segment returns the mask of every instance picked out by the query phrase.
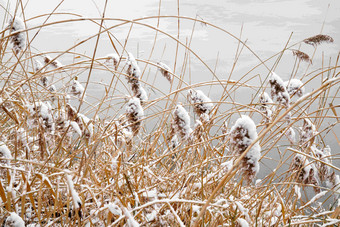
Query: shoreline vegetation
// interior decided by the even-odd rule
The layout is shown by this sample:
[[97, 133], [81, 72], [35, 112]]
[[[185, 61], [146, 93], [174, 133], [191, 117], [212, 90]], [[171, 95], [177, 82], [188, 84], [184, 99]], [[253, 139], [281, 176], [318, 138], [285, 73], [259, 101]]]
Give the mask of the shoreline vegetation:
[[[326, 34], [317, 34], [294, 44], [288, 42], [282, 51], [263, 60], [240, 38], [202, 19], [182, 16], [159, 16], [129, 20], [106, 18], [91, 18], [77, 17], [48, 23], [48, 15], [44, 24], [32, 27], [27, 23], [33, 18], [23, 18], [18, 7], [14, 15], [7, 13], [2, 18], [7, 21], [0, 33], [0, 226], [242, 226], [331, 226], [340, 224], [340, 168], [334, 164], [339, 157], [340, 95], [339, 54], [316, 70], [309, 70], [319, 46], [339, 41]], [[248, 49], [260, 63], [239, 77], [219, 75], [187, 44], [180, 41], [177, 37], [148, 24], [146, 20], [151, 18], [158, 20], [163, 18], [202, 24], [222, 32], [239, 42], [234, 65], [243, 63], [237, 61], [243, 48]], [[128, 39], [119, 41], [114, 35], [113, 29], [128, 24], [137, 24], [155, 32], [155, 42], [158, 32], [177, 43], [175, 61], [170, 64], [152, 60], [152, 49], [149, 57], [142, 58], [127, 48]], [[44, 27], [86, 20], [98, 26], [99, 32], [88, 37], [63, 52], [40, 52], [31, 43]], [[175, 70], [179, 64], [178, 47], [185, 50], [183, 68], [191, 66], [189, 58], [193, 57], [211, 73], [212, 80], [193, 84], [184, 79], [184, 73]], [[283, 55], [289, 55], [294, 61], [289, 79], [285, 81], [275, 71]], [[92, 94], [90, 78], [97, 72], [105, 72], [111, 75], [107, 82], [99, 83], [104, 95]], [[96, 51], [103, 35], [109, 38], [113, 52], [101, 57], [96, 56]], [[96, 41], [92, 56], [76, 52], [76, 47], [90, 40]], [[241, 103], [234, 97], [251, 94], [251, 101]], [[222, 91], [217, 99], [210, 97], [207, 88]], [[305, 53], [300, 49], [304, 44], [313, 47], [314, 53]], [[118, 24], [106, 28], [104, 21], [115, 20]], [[308, 66], [305, 74], [296, 73], [303, 64]], [[252, 76], [252, 71], [263, 67], [263, 74]], [[72, 56], [72, 62], [61, 61], [63, 55]], [[152, 82], [156, 78], [166, 85], [167, 89]], [[336, 148], [326, 143], [331, 140], [337, 141]], [[258, 85], [248, 82], [257, 77]], [[273, 65], [269, 59], [277, 59]], [[268, 174], [260, 174], [265, 168]]]

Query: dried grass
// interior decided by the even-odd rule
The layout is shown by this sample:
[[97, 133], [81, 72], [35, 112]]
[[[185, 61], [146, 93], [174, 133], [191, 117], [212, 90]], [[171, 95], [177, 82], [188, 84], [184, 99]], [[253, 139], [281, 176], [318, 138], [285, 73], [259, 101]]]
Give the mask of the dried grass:
[[[261, 225], [266, 226], [309, 224], [328, 224], [338, 218], [339, 169], [336, 165], [339, 153], [336, 147], [328, 154], [326, 141], [339, 139], [337, 135], [339, 124], [338, 110], [339, 88], [340, 81], [338, 60], [329, 65], [308, 73], [308, 81], [302, 85], [308, 93], [296, 100], [293, 94], [288, 94], [283, 85], [274, 80], [269, 81], [267, 77], [273, 70], [268, 61], [278, 55], [277, 65], [285, 51], [294, 48], [302, 42], [316, 46], [323, 42], [334, 42], [330, 36], [317, 36], [303, 40], [266, 59], [262, 59], [241, 39], [225, 30], [201, 19], [178, 16], [160, 16], [140, 18], [133, 21], [108, 18], [79, 18], [75, 15], [73, 19], [42, 24], [19, 32], [34, 32], [48, 26], [70, 22], [88, 21], [98, 26], [99, 32], [77, 42], [67, 50], [58, 53], [36, 52], [29, 39], [26, 46], [14, 52], [10, 43], [17, 31], [2, 31], [0, 41], [0, 140], [10, 149], [11, 157], [0, 151], [0, 225], [10, 222], [13, 211], [27, 224], [50, 226], [132, 226], [136, 225], [157, 226], [223, 225], [236, 226], [246, 222], [251, 226]], [[148, 19], [164, 19], [199, 23], [228, 35], [239, 43], [234, 67], [243, 48], [248, 49], [260, 63], [243, 75], [235, 77], [231, 69], [229, 80], [214, 71], [191, 47], [172, 35], [149, 24]], [[113, 29], [127, 24], [142, 26], [147, 30], [159, 32], [175, 42], [177, 54], [185, 50], [211, 74], [212, 81], [190, 84], [185, 74], [154, 63], [150, 59], [137, 59], [132, 63], [124, 64], [119, 61], [128, 58], [127, 51], [130, 47], [113, 38]], [[74, 52], [79, 45], [97, 38], [96, 50], [100, 37], [106, 34], [119, 57], [113, 58], [113, 67], [105, 64], [105, 59]], [[257, 138], [244, 145], [238, 142], [248, 136], [245, 129], [231, 127], [241, 115], [248, 115], [256, 124]], [[260, 173], [250, 172], [253, 164], [246, 155], [257, 143], [261, 146]], [[102, 83], [91, 81], [91, 73], [105, 73], [111, 76], [109, 80]], [[190, 67], [189, 54], [182, 58], [176, 54], [174, 66]], [[201, 95], [197, 97], [197, 91], [202, 89], [209, 97], [208, 88], [221, 92], [216, 100], [216, 93], [208, 99]], [[165, 89], [154, 83], [158, 68], [162, 72]], [[292, 52], [301, 61], [312, 61], [308, 55], [299, 51]], [[90, 85], [101, 86], [104, 96], [90, 93]], [[270, 84], [275, 102], [263, 97], [258, 101], [259, 94], [270, 91]], [[241, 101], [237, 96], [246, 91], [253, 97], [249, 102]], [[299, 133], [299, 139], [293, 140], [289, 130], [295, 128]], [[116, 25], [105, 28], [103, 21], [117, 21]], [[252, 76], [252, 72], [259, 67], [263, 68], [261, 75]], [[75, 61], [58, 63], [66, 55]], [[83, 85], [84, 91], [79, 93], [75, 81]], [[262, 179], [255, 179], [268, 166], [268, 174], [262, 174]], [[140, 106], [128, 99], [140, 99]], [[45, 65], [35, 64], [43, 58]], [[299, 189], [303, 192], [301, 196], [296, 195]], [[196, 122], [192, 131], [190, 122]], [[319, 79], [324, 75], [329, 76], [324, 80]], [[137, 111], [142, 107], [144, 115]], [[189, 91], [191, 99], [186, 100]]]

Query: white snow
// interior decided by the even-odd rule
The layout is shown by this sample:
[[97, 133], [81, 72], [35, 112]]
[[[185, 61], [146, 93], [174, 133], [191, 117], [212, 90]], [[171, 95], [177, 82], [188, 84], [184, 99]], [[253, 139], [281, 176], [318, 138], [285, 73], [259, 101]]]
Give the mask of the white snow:
[[140, 225], [134, 218], [128, 210], [123, 205], [121, 208], [123, 212], [127, 219], [127, 226], [130, 227], [139, 227]]
[[300, 199], [301, 198], [301, 194], [300, 187], [297, 185], [295, 185], [294, 188], [294, 192], [297, 196], [297, 199]]
[[82, 136], [82, 132], [77, 122], [73, 121], [70, 121], [69, 123], [76, 132], [80, 137]]
[[122, 212], [120, 208], [114, 203], [110, 203], [104, 206], [107, 207], [111, 213], [115, 215], [120, 216], [122, 215]]
[[10, 151], [6, 144], [0, 141], [0, 152], [4, 158], [8, 159], [12, 159], [12, 156]]
[[304, 121], [302, 129], [301, 128], [300, 144], [304, 144], [309, 141], [310, 143], [310, 139], [316, 135], [317, 133], [315, 126], [308, 118], [304, 118]]
[[25, 227], [25, 224], [22, 218], [14, 212], [10, 212], [10, 216], [7, 218], [4, 226], [19, 227]]
[[114, 53], [112, 53], [107, 55], [104, 57], [108, 60], [107, 61], [113, 60], [114, 62], [118, 62], [120, 58], [118, 55], [119, 54]]
[[311, 200], [299, 208], [300, 209], [302, 209], [308, 206], [312, 203], [324, 196], [327, 192], [328, 191], [321, 191], [321, 192], [317, 194], [312, 198], [310, 199]]
[[233, 160], [231, 160], [221, 163], [221, 166], [224, 172], [227, 172], [232, 168], [233, 164]]
[[90, 137], [92, 137], [94, 129], [94, 126], [92, 122], [90, 122], [90, 119], [86, 116], [80, 113], [78, 113], [78, 118], [80, 118], [80, 119], [85, 126], [86, 124], [86, 128], [84, 128], [84, 132]]
[[43, 64], [39, 61], [38, 60], [34, 60], [34, 68], [35, 72], [38, 72], [42, 67], [43, 69]]
[[148, 98], [147, 93], [143, 87], [139, 85], [138, 93], [134, 95], [136, 95], [142, 102], [144, 102], [148, 101]]
[[237, 221], [240, 227], [249, 227], [249, 226], [248, 222], [244, 219], [242, 218], [238, 218]]
[[72, 177], [70, 175], [66, 174], [67, 181], [69, 188], [69, 189], [71, 193], [75, 209], [77, 209], [81, 207], [82, 203], [80, 198], [78, 194], [74, 188], [74, 184], [72, 180]]

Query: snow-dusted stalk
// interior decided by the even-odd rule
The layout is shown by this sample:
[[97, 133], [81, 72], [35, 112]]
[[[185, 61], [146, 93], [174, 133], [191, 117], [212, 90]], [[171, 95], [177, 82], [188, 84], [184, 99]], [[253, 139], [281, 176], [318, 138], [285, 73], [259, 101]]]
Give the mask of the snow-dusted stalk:
[[[239, 118], [231, 129], [229, 134], [230, 142], [230, 150], [236, 155], [241, 155], [258, 136], [256, 130], [256, 126], [252, 119], [247, 116], [243, 115]], [[244, 171], [244, 175], [249, 184], [254, 179], [259, 170], [259, 165], [258, 161], [260, 157], [260, 152], [261, 148], [258, 142], [255, 143], [244, 157], [242, 161], [242, 166]]]
[[71, 196], [72, 196], [73, 204], [74, 208], [76, 209], [80, 218], [82, 217], [81, 211], [82, 203], [80, 198], [77, 192], [74, 188], [74, 184], [70, 175], [66, 174], [67, 182]]
[[126, 217], [127, 219], [127, 226], [130, 227], [139, 227], [140, 225], [134, 218], [131, 213], [127, 210], [127, 208], [122, 205], [121, 204], [121, 209]]

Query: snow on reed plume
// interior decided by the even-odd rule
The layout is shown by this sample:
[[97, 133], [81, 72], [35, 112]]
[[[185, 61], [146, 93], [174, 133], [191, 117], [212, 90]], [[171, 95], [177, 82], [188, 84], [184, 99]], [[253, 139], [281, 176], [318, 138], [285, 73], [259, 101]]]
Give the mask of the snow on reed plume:
[[141, 121], [144, 116], [144, 112], [139, 98], [134, 97], [129, 100], [129, 101], [126, 108], [126, 115], [128, 120], [134, 136], [136, 136], [138, 133], [140, 129], [141, 125]]
[[317, 178], [317, 170], [314, 164], [309, 162], [307, 158], [304, 156], [300, 154], [296, 154], [293, 159], [291, 167], [294, 172], [295, 170], [297, 183], [310, 184], [314, 185], [313, 189], [316, 193], [320, 193], [319, 182]]
[[264, 121], [267, 123], [271, 120], [272, 116], [272, 106], [273, 102], [271, 98], [269, 97], [268, 93], [264, 92], [263, 93], [259, 95], [260, 110], [265, 116], [266, 117]]
[[172, 127], [172, 132], [170, 133], [173, 137], [175, 133], [178, 133], [180, 136], [182, 140], [186, 140], [190, 138], [191, 136], [192, 130], [190, 126], [190, 117], [188, 113], [185, 109], [181, 104], [178, 104], [175, 109], [173, 113], [173, 117], [171, 125]]
[[[78, 78], [75, 78], [72, 83], [71, 88], [71, 89], [70, 93], [75, 96], [79, 98], [80, 99], [83, 95], [85, 90], [84, 88], [77, 79]], [[85, 94], [84, 97], [85, 99]]]
[[36, 72], [40, 71], [43, 67], [43, 64], [38, 60], [34, 60], [34, 71]]
[[[256, 126], [252, 119], [245, 115], [243, 115], [237, 120], [234, 125], [231, 129], [229, 134], [230, 142], [230, 150], [236, 155], [241, 155], [258, 136], [256, 130]], [[244, 157], [242, 161], [242, 167], [244, 172], [244, 176], [249, 184], [254, 179], [256, 175], [259, 171], [259, 163], [258, 163], [261, 153], [260, 154], [261, 148], [257, 141], [250, 149]]]
[[42, 125], [42, 126], [50, 131], [50, 132], [54, 132], [55, 129], [55, 125], [52, 114], [52, 107], [50, 103], [48, 102], [44, 102], [38, 101], [40, 102], [35, 102], [34, 104], [30, 104], [26, 105], [27, 108], [30, 114], [31, 119], [31, 123], [28, 127], [34, 127], [38, 125], [38, 121], [40, 121], [41, 119]]
[[300, 135], [300, 139], [299, 144], [304, 147], [308, 147], [313, 144], [314, 140], [314, 137], [317, 133], [315, 126], [309, 119], [305, 118], [304, 117], [303, 124], [303, 125], [300, 131], [301, 131]]
[[131, 84], [131, 89], [133, 93], [133, 95], [140, 99], [141, 103], [147, 102], [148, 98], [147, 94], [145, 90], [141, 85], [139, 81], [138, 83], [135, 83]]
[[7, 28], [11, 29], [11, 33], [18, 32], [18, 33], [15, 34], [10, 36], [10, 42], [12, 43], [14, 52], [17, 54], [25, 48], [26, 42], [26, 37], [25, 32], [19, 32], [20, 31], [25, 29], [25, 25], [22, 19], [18, 17], [14, 17], [16, 18], [12, 18], [9, 20]]
[[298, 79], [290, 79], [292, 80], [286, 81], [284, 82], [286, 89], [290, 96], [294, 95], [295, 93], [298, 97], [302, 97], [304, 94], [304, 90], [303, 83]]
[[[117, 145], [120, 146], [124, 144], [128, 144], [128, 146], [131, 142], [134, 134], [133, 135], [132, 129], [129, 123], [126, 115], [121, 115], [118, 120], [115, 120], [114, 122], [116, 131], [117, 139]], [[112, 140], [115, 141], [115, 139]]]
[[106, 59], [105, 64], [108, 64], [112, 62], [113, 65], [115, 70], [119, 69], [118, 68], [118, 65], [120, 58], [118, 55], [119, 54], [113, 53], [106, 55], [105, 58]]
[[[77, 123], [79, 127], [82, 132], [81, 134], [85, 136], [86, 139], [90, 139], [92, 137], [94, 130], [94, 126], [91, 120], [86, 116], [82, 114], [77, 112], [76, 109], [69, 104], [66, 104], [67, 120], [69, 121], [61, 123], [63, 121], [62, 117], [60, 120], [62, 121], [58, 124], [65, 126], [63, 127], [68, 126], [69, 123], [70, 125], [70, 122], [74, 121], [75, 123], [71, 123], [74, 125], [71, 125], [76, 131], [79, 135], [81, 133], [77, 132], [77, 126], [74, 124]], [[62, 125], [65, 124], [67, 125]]]
[[206, 96], [201, 90], [196, 90], [190, 89], [188, 92], [187, 96], [190, 103], [193, 105], [195, 113], [199, 116], [202, 122], [207, 121], [209, 120], [209, 116], [211, 109], [212, 111], [213, 105], [211, 99]]
[[272, 72], [271, 73], [269, 80], [271, 87], [271, 96], [273, 100], [275, 98], [277, 102], [278, 102], [287, 108], [289, 107], [290, 103], [290, 97], [286, 89], [286, 87], [282, 79], [276, 73]]
[[50, 56], [46, 55], [44, 57], [44, 61], [45, 65], [51, 66], [51, 67], [55, 69], [60, 68], [64, 67], [63, 66], [62, 63], [61, 63], [57, 60], [53, 60], [52, 62], [52, 58]]
[[127, 67], [127, 72], [128, 78], [127, 76], [128, 83], [134, 84], [139, 82], [138, 80], [140, 79], [141, 75], [141, 71], [136, 60], [132, 54], [129, 51], [126, 63]]
[[285, 134], [290, 142], [292, 143], [290, 144], [294, 144], [296, 141], [296, 134], [293, 128], [291, 127], [289, 127], [285, 133]]
[[326, 183], [327, 187], [332, 188], [333, 188], [334, 191], [339, 192], [340, 192], [340, 184], [339, 175], [338, 175], [333, 171], [329, 165], [332, 164], [331, 154], [331, 150], [329, 146], [328, 145], [322, 149], [318, 149], [314, 143], [311, 147], [311, 151], [312, 155], [316, 157], [316, 158], [321, 161], [316, 161], [315, 166], [318, 171], [318, 175], [321, 181]]
[[146, 102], [148, 99], [147, 94], [145, 90], [141, 85], [140, 80], [139, 80], [141, 76], [141, 71], [134, 57], [131, 53], [128, 53], [127, 62], [126, 60], [127, 70], [127, 79], [129, 84], [131, 84], [131, 88], [133, 95], [140, 99], [141, 103]]
[[170, 67], [165, 64], [166, 63], [161, 62], [157, 62], [157, 64], [159, 68], [158, 68], [163, 76], [170, 82], [171, 82], [172, 78], [171, 71]]

